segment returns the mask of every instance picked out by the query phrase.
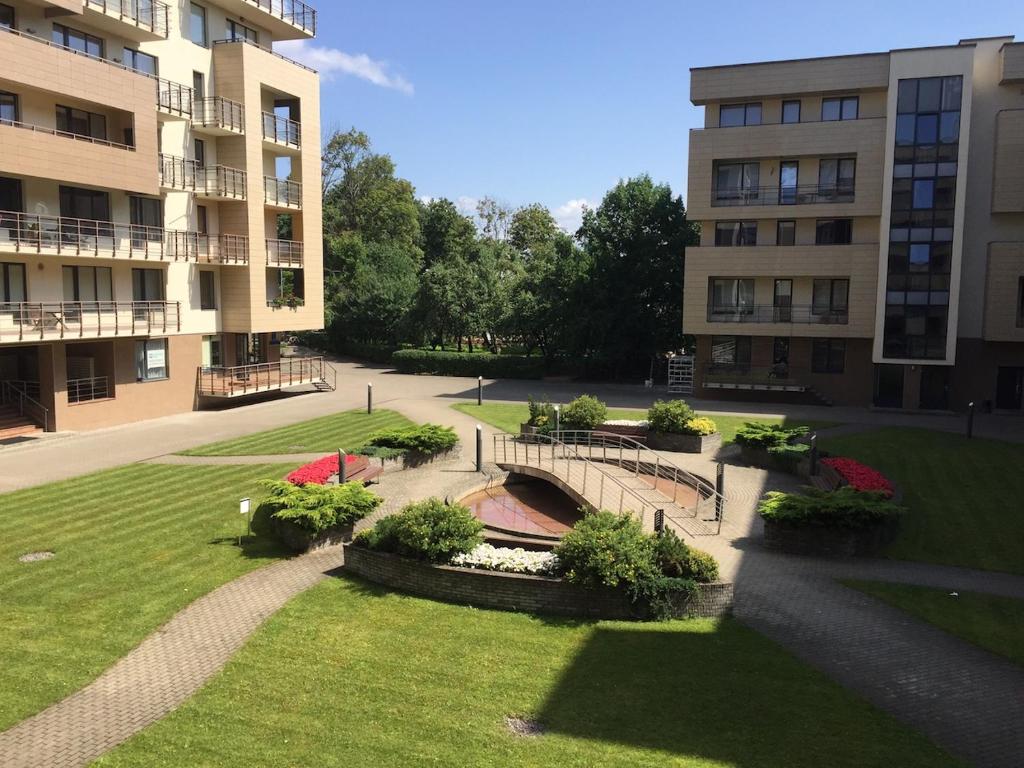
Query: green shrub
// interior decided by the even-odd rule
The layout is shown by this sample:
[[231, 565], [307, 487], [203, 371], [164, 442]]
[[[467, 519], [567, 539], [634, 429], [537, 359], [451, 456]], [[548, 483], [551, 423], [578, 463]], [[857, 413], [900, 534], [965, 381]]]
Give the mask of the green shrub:
[[369, 438], [368, 445], [375, 447], [400, 450], [414, 453], [424, 456], [431, 456], [452, 449], [458, 442], [458, 438], [452, 428], [431, 424], [425, 424], [417, 426], [405, 428], [381, 430], [374, 433]]
[[360, 546], [379, 551], [391, 552], [402, 556], [437, 563], [448, 563], [453, 555], [469, 552], [482, 543], [482, 522], [473, 516], [467, 507], [457, 504], [447, 504], [436, 498], [407, 505], [398, 514], [383, 518], [371, 530], [361, 533], [355, 542]]
[[683, 434], [698, 436], [707, 436], [717, 433], [717, 427], [714, 421], [707, 417], [698, 416], [688, 420], [684, 426]]
[[386, 364], [391, 362], [392, 356], [400, 348], [394, 345], [364, 342], [348, 341], [341, 341], [335, 345], [334, 351], [341, 355], [349, 356], [364, 361]]
[[352, 453], [370, 458], [376, 458], [384, 461], [395, 460], [403, 456], [407, 451], [403, 449], [372, 445], [365, 445], [352, 451]]
[[830, 492], [808, 487], [802, 494], [773, 491], [768, 493], [757, 508], [763, 519], [797, 526], [816, 526], [834, 528], [860, 529], [897, 520], [906, 510], [886, 499], [881, 492], [861, 492], [847, 486]]
[[582, 430], [593, 430], [607, 419], [607, 407], [603, 402], [589, 395], [581, 395], [569, 403], [562, 411], [560, 421], [563, 428]]
[[407, 349], [396, 351], [391, 357], [391, 361], [398, 372], [409, 374], [425, 374], [472, 377], [527, 379], [538, 379], [544, 376], [544, 361], [542, 357], [534, 357], [515, 355], [502, 355]]
[[672, 530], [668, 529], [660, 536], [655, 538], [655, 558], [661, 573], [669, 577], [689, 579], [699, 583], [709, 583], [719, 580], [718, 562], [709, 554], [700, 550], [693, 549], [680, 539]]
[[641, 579], [631, 590], [631, 596], [634, 602], [642, 605], [646, 618], [662, 622], [671, 618], [690, 601], [699, 596], [699, 587], [693, 579], [660, 575], [647, 579]]
[[541, 401], [535, 400], [532, 396], [528, 396], [528, 403], [529, 417], [528, 424], [535, 427], [545, 427], [554, 423], [554, 407], [546, 397]]
[[262, 503], [260, 513], [269, 513], [271, 518], [290, 522], [310, 533], [316, 535], [333, 528], [349, 525], [370, 515], [383, 501], [380, 497], [365, 488], [361, 482], [353, 482], [340, 485], [325, 485], [311, 484], [299, 486], [285, 480], [275, 481], [264, 481], [263, 485], [270, 490], [269, 497]]
[[653, 432], [680, 434], [693, 434], [687, 431], [687, 424], [697, 416], [691, 407], [684, 400], [674, 400], [666, 402], [659, 400], [650, 407], [648, 414], [648, 421], [649, 429]]
[[807, 434], [809, 429], [805, 426], [787, 427], [776, 424], [768, 424], [760, 422], [747, 422], [737, 431], [735, 442], [742, 446], [754, 448], [768, 449], [786, 445]]
[[587, 513], [564, 537], [553, 551], [559, 558], [568, 581], [590, 587], [632, 587], [640, 580], [651, 579], [659, 575], [654, 556], [654, 539], [643, 532], [640, 521], [628, 513], [620, 515], [607, 511]]

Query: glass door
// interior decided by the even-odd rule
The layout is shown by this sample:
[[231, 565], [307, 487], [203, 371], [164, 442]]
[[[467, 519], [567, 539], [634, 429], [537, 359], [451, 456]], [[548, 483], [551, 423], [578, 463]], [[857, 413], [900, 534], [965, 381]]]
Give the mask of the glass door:
[[792, 279], [776, 279], [774, 285], [774, 298], [773, 302], [774, 314], [774, 322], [792, 322]]
[[795, 204], [797, 199], [799, 162], [795, 161], [786, 161], [781, 163], [780, 170], [779, 204]]

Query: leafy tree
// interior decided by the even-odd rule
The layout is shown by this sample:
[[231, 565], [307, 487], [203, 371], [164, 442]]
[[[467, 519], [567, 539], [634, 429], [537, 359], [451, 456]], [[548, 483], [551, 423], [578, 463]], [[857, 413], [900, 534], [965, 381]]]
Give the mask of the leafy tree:
[[420, 209], [420, 215], [424, 264], [428, 268], [437, 262], [453, 258], [465, 257], [476, 237], [476, 229], [471, 219], [460, 213], [453, 203], [449, 200], [443, 198], [433, 200]]
[[564, 235], [558, 227], [554, 218], [546, 207], [538, 203], [534, 203], [520, 208], [512, 214], [509, 231], [509, 241], [513, 248], [523, 254], [528, 256], [539, 248], [552, 245], [560, 235]]

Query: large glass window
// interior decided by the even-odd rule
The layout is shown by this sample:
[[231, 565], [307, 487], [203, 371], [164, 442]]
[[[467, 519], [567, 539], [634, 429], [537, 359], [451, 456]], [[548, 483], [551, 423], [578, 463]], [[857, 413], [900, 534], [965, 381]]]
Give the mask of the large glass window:
[[1018, 278], [1018, 295], [1017, 300], [1016, 323], [1016, 327], [1024, 327], [1024, 276]]
[[720, 109], [719, 127], [732, 127], [748, 125], [761, 125], [762, 109], [761, 103], [748, 103], [744, 104], [722, 105]]
[[136, 342], [135, 348], [137, 380], [141, 382], [166, 379], [169, 377], [168, 346], [168, 339], [149, 339]]
[[108, 302], [113, 300], [112, 271], [109, 267], [65, 266], [62, 271], [64, 300], [72, 302]]
[[27, 290], [25, 264], [19, 263], [0, 263], [0, 302], [7, 303], [18, 303], [27, 301]]
[[103, 140], [107, 139], [106, 117], [104, 115], [66, 106], [56, 105], [56, 130], [77, 135]]
[[801, 102], [798, 100], [792, 100], [782, 102], [782, 123], [799, 123], [801, 112]]
[[9, 92], [0, 91], [0, 123], [19, 122], [19, 103], [17, 95]]
[[852, 243], [852, 219], [821, 219], [816, 221], [816, 245], [848, 244]]
[[846, 344], [844, 339], [815, 339], [812, 343], [812, 355], [811, 368], [813, 373], [843, 373], [845, 369], [845, 358]]
[[715, 246], [751, 246], [756, 245], [757, 237], [757, 221], [732, 221], [730, 222], [716, 222], [715, 241]]
[[754, 308], [754, 280], [747, 278], [711, 278], [712, 313], [736, 313], [745, 314], [752, 313]]
[[779, 220], [777, 223], [777, 233], [776, 244], [780, 246], [790, 246], [795, 245], [795, 238], [796, 222], [793, 220]]
[[61, 186], [59, 191], [61, 216], [66, 217], [104, 221], [110, 221], [110, 200], [108, 192], [65, 186]]
[[156, 57], [146, 53], [133, 49], [125, 47], [123, 50], [123, 61], [124, 65], [135, 71], [155, 76], [158, 75], [158, 61]]
[[750, 162], [748, 163], [721, 163], [717, 165], [715, 195], [717, 200], [734, 200], [740, 203], [750, 200], [757, 199], [759, 192], [759, 163]]
[[104, 57], [104, 41], [100, 38], [61, 24], [54, 23], [52, 31], [52, 41], [57, 44], [100, 58]]
[[712, 336], [711, 361], [712, 368], [719, 367], [734, 369], [749, 369], [751, 360], [751, 338], [746, 336]]
[[164, 271], [159, 269], [146, 269], [137, 268], [132, 269], [133, 301], [163, 301], [165, 297], [164, 284]]
[[205, 47], [208, 45], [206, 8], [194, 2], [190, 4], [190, 24], [189, 31], [191, 42]]
[[820, 160], [819, 165], [819, 172], [818, 191], [819, 195], [842, 197], [846, 197], [852, 194], [855, 188], [856, 162], [855, 158], [829, 158]]
[[227, 23], [228, 40], [237, 41], [246, 41], [254, 43], [258, 43], [258, 33], [253, 29], [239, 22], [229, 19]]
[[15, 13], [13, 7], [5, 4], [0, 4], [0, 27], [11, 29], [15, 28]]
[[200, 300], [200, 308], [203, 310], [212, 310], [216, 309], [215, 272], [207, 270], [203, 270], [199, 272]]
[[793, 204], [797, 202], [798, 196], [799, 161], [785, 161], [780, 164], [779, 185], [779, 204]]
[[849, 283], [848, 279], [837, 279], [823, 278], [813, 280], [812, 315], [845, 315], [848, 311], [848, 305]]
[[853, 120], [858, 118], [859, 108], [859, 97], [824, 98], [822, 101], [821, 121]]

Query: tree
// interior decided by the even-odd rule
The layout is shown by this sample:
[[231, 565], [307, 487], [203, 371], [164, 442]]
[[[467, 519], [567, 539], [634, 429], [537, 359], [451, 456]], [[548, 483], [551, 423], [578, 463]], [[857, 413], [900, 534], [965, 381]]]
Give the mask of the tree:
[[553, 244], [558, 237], [562, 233], [548, 208], [538, 203], [534, 203], [517, 209], [512, 215], [509, 230], [509, 241], [512, 247], [527, 257], [539, 248]]
[[431, 201], [420, 209], [420, 214], [424, 265], [428, 268], [435, 263], [457, 257], [465, 257], [476, 238], [476, 229], [471, 219], [461, 214], [450, 200], [439, 198]]
[[499, 242], [505, 242], [508, 238], [510, 222], [513, 214], [509, 208], [491, 197], [486, 196], [477, 203], [476, 212], [481, 224], [481, 230], [484, 237]]

